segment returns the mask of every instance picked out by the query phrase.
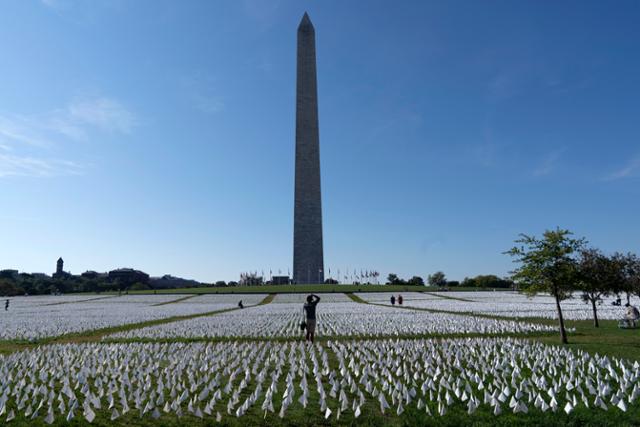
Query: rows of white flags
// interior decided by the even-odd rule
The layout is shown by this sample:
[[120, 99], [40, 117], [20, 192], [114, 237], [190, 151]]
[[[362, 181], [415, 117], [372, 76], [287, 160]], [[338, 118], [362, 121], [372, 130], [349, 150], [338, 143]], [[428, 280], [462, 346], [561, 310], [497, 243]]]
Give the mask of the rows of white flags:
[[385, 414], [401, 415], [409, 407], [423, 412], [425, 417], [441, 417], [452, 411], [463, 411], [471, 415], [480, 409], [494, 413], [563, 412], [569, 414], [579, 407], [595, 411], [628, 411], [640, 397], [640, 364], [513, 338], [460, 338], [456, 339], [398, 339], [329, 341], [324, 345], [299, 342], [149, 343], [112, 344], [95, 343], [51, 345], [0, 356], [0, 422], [42, 420], [49, 425], [57, 420], [115, 420], [125, 416], [158, 418], [190, 416], [221, 421], [226, 417], [239, 418], [248, 415], [267, 419], [272, 417], [287, 418], [292, 409], [327, 419]]

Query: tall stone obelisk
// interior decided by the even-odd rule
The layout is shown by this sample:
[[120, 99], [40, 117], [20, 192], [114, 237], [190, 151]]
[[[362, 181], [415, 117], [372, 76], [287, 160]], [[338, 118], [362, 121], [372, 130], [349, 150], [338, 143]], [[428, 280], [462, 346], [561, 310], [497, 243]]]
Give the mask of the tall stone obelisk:
[[315, 30], [306, 12], [297, 30], [297, 75], [296, 98], [296, 142], [295, 165], [294, 237], [293, 281], [298, 284], [324, 283], [321, 193], [317, 91], [315, 41]]

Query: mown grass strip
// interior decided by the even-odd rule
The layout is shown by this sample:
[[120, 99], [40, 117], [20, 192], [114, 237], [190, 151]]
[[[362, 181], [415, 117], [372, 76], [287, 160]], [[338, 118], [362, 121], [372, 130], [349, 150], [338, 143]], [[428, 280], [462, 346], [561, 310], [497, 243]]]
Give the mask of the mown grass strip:
[[360, 303], [366, 304], [369, 303], [358, 296], [352, 293], [346, 293], [344, 294], [355, 302]]
[[423, 291], [421, 293], [439, 298], [467, 302], [476, 302], [476, 301], [468, 299], [457, 297], [439, 294], [436, 293]]
[[256, 305], [263, 305], [271, 303], [275, 298], [277, 294], [275, 293], [271, 293], [266, 297], [258, 304]]
[[160, 306], [172, 304], [182, 302], [184, 301], [195, 297], [199, 295], [192, 294], [194, 295], [188, 295], [184, 297], [178, 299], [160, 303], [151, 305], [155, 307]]
[[[596, 328], [593, 324], [593, 320], [567, 320], [566, 327], [575, 329], [575, 331], [569, 335], [569, 348], [578, 348], [593, 354], [606, 355], [636, 361], [640, 361], [640, 329], [619, 329], [617, 320], [600, 320], [600, 326]], [[559, 338], [557, 333], [554, 335], [536, 338], [540, 341], [546, 344], [559, 344]], [[557, 324], [557, 320], [547, 319], [554, 324]]]
[[74, 301], [67, 301], [50, 303], [41, 305], [42, 306], [50, 306], [68, 304], [82, 303], [87, 302], [106, 299], [113, 298], [116, 296], [114, 295], [108, 295], [110, 296], [105, 296]]

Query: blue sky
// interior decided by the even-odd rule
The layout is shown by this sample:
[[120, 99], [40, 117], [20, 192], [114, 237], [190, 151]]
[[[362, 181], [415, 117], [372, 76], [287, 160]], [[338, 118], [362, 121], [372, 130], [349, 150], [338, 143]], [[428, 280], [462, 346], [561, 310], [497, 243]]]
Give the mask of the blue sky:
[[547, 228], [566, 227], [606, 251], [640, 251], [640, 4], [636, 1], [599, 2], [427, 1], [132, 1], [15, 0], [3, 2], [0, 28], [0, 267], [51, 273], [60, 255], [72, 273], [132, 266], [157, 276], [168, 273], [205, 281], [238, 279], [240, 271], [287, 271], [292, 263], [295, 68], [296, 27], [306, 9], [316, 27], [325, 251], [325, 270], [372, 269], [405, 277], [443, 271], [452, 279], [486, 273], [507, 274], [513, 264], [503, 253], [521, 232], [538, 234]]

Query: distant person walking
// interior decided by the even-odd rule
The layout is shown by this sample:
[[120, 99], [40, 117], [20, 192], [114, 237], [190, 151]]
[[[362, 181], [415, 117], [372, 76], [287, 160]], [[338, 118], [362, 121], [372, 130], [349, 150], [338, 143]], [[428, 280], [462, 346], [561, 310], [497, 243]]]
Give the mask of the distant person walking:
[[6, 299], [5, 304], [5, 311], [7, 311], [9, 307], [10, 301], [9, 299]]
[[244, 308], [242, 300], [240, 300], [238, 304], [238, 306], [241, 310], [242, 309]]
[[312, 294], [307, 297], [307, 303], [304, 304], [303, 309], [306, 315], [306, 341], [314, 342], [315, 331], [316, 327], [316, 307], [321, 298], [316, 295]]
[[395, 305], [396, 299], [394, 295], [393, 294], [390, 298], [391, 305]]
[[401, 305], [403, 304], [403, 299], [402, 295], [398, 295], [398, 304]]

